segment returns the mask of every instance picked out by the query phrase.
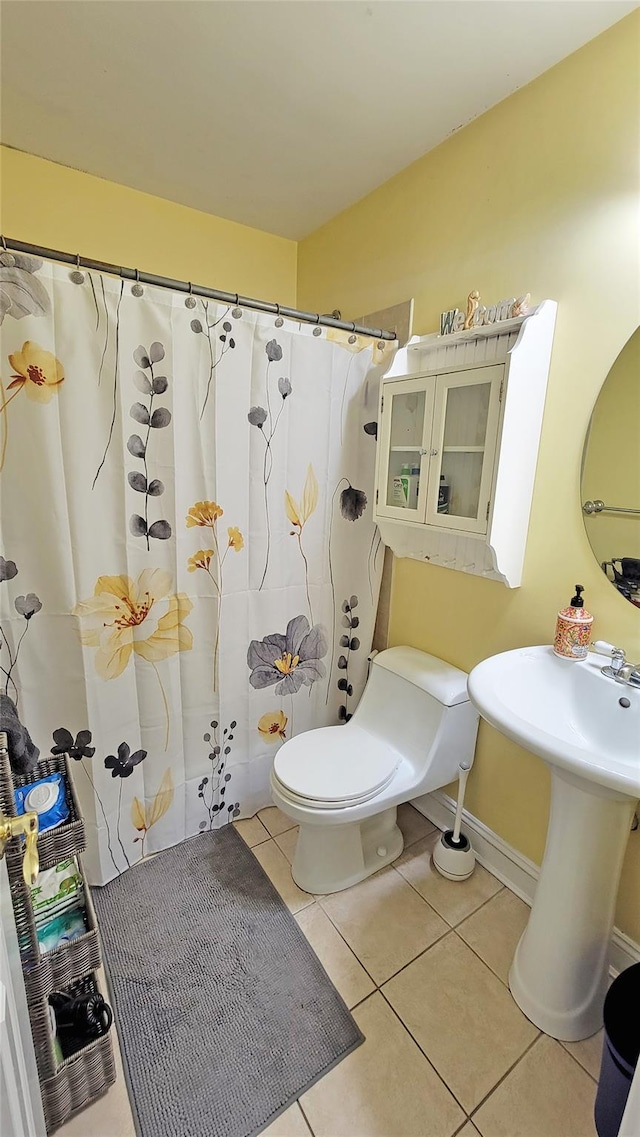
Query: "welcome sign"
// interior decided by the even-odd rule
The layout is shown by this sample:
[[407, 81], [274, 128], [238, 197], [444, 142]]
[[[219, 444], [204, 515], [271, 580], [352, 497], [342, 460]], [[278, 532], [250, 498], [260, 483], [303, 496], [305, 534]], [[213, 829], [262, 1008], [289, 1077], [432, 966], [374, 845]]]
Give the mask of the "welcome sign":
[[480, 303], [479, 294], [476, 289], [469, 294], [466, 313], [457, 307], [441, 313], [440, 320], [440, 335], [443, 336], [474, 327], [491, 324], [524, 315], [527, 311], [530, 299], [529, 292], [521, 297], [501, 300], [496, 304], [487, 306]]

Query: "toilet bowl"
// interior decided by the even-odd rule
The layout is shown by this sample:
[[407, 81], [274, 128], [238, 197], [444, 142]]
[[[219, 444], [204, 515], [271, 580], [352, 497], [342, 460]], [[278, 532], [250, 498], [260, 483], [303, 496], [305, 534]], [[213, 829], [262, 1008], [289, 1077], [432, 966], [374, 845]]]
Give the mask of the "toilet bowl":
[[433, 656], [408, 647], [394, 647], [373, 656], [370, 675], [356, 712], [347, 724], [310, 730], [287, 741], [276, 754], [271, 774], [272, 797], [276, 805], [300, 827], [292, 868], [293, 879], [305, 891], [324, 894], [339, 891], [361, 880], [397, 858], [403, 850], [403, 837], [397, 825], [397, 806], [455, 780], [461, 761], [472, 764], [479, 718], [467, 695], [467, 674]]

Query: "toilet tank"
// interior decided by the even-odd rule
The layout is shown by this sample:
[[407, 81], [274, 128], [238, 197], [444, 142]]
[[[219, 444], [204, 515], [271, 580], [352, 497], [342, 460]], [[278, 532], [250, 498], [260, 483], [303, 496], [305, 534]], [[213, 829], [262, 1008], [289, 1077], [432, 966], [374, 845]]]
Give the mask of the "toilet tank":
[[431, 655], [409, 647], [402, 646], [388, 649], [374, 656], [365, 690], [352, 721], [363, 729], [386, 741], [409, 762], [417, 774], [424, 773], [424, 784], [420, 793], [444, 785], [457, 776], [460, 761], [472, 765], [478, 725], [478, 715], [468, 698], [466, 673]]

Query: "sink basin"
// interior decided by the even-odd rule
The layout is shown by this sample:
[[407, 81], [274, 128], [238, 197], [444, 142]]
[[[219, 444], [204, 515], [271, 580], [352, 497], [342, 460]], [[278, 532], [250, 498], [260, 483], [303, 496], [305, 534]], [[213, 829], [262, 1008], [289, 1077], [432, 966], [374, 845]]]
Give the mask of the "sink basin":
[[516, 743], [542, 758], [551, 769], [551, 805], [545, 852], [530, 917], [515, 954], [509, 977], [510, 990], [521, 1009], [546, 1034], [571, 1042], [592, 1035], [600, 1028], [608, 978], [608, 959], [618, 886], [636, 799], [640, 796], [640, 691], [601, 675], [606, 658], [591, 655], [584, 662], [558, 658], [549, 645], [512, 650], [487, 659], [471, 671], [468, 682], [470, 699], [485, 720]]
[[[635, 799], [640, 796], [640, 689], [617, 683], [600, 672], [607, 658], [592, 654], [584, 661], [565, 660], [556, 656], [549, 645], [512, 650], [489, 658], [472, 670], [468, 683], [470, 698], [482, 716], [505, 735], [551, 764], [576, 775], [597, 786], [626, 794]], [[620, 704], [621, 698], [629, 701], [629, 707]]]

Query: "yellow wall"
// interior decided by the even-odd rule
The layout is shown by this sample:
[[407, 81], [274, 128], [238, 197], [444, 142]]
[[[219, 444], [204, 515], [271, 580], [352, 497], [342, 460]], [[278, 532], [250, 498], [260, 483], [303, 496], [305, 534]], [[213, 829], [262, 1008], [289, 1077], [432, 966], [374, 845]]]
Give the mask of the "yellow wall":
[[[582, 480], [582, 499], [599, 499], [610, 505], [640, 510], [640, 327], [625, 346], [613, 365], [598, 399], [592, 418]], [[640, 558], [640, 516], [604, 512], [585, 517], [586, 528], [594, 552], [600, 562], [623, 556]]]
[[109, 262], [224, 290], [295, 305], [297, 242], [223, 219], [2, 146], [0, 150], [1, 231], [12, 238]]
[[[423, 648], [467, 670], [484, 657], [518, 645], [551, 642], [557, 609], [569, 601], [576, 580], [585, 585], [587, 605], [595, 614], [595, 635], [625, 646], [631, 658], [640, 658], [640, 615], [606, 582], [589, 547], [581, 515], [579, 479], [582, 447], [589, 418], [603, 378], [638, 323], [638, 43], [640, 15], [635, 13], [465, 128], [299, 244], [298, 304], [319, 311], [337, 305], [347, 317], [415, 297], [415, 332], [437, 331], [440, 311], [464, 303], [469, 290], [477, 287], [486, 302], [530, 291], [535, 302], [548, 296], [560, 302], [523, 583], [519, 589], [406, 559], [395, 562], [389, 641]], [[545, 765], [482, 724], [467, 803], [470, 811], [536, 862], [541, 860], [547, 823], [549, 779]], [[618, 906], [617, 925], [640, 942], [640, 834], [631, 834]]]

